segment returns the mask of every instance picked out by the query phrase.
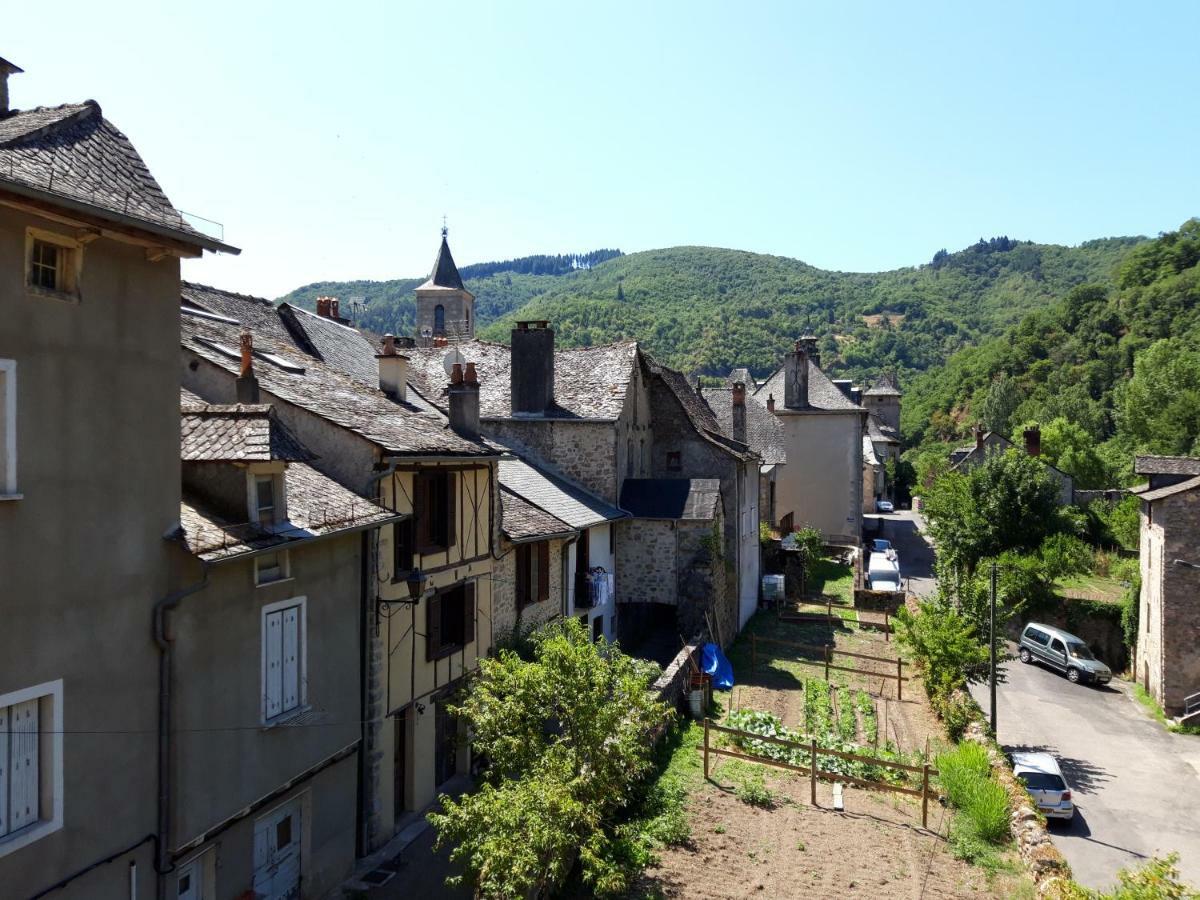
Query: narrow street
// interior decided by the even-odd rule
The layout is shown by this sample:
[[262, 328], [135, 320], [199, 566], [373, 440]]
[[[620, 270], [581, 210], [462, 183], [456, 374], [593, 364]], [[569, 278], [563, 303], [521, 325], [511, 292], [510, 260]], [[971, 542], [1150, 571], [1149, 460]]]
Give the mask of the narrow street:
[[[1192, 812], [1200, 807], [1200, 737], [1173, 734], [1150, 718], [1133, 696], [1129, 685], [1117, 679], [1102, 689], [1071, 684], [1066, 678], [1039, 665], [1024, 665], [1015, 660], [1006, 666], [1007, 680], [998, 687], [997, 708], [998, 737], [1006, 752], [1045, 751], [1056, 756], [1073, 791], [1078, 812], [1071, 824], [1051, 826], [1051, 838], [1067, 858], [1079, 883], [1094, 889], [1112, 888], [1118, 869], [1172, 851], [1179, 852], [1182, 877], [1194, 884], [1200, 884], [1200, 820]], [[927, 597], [937, 586], [932, 572], [933, 550], [919, 530], [924, 524], [918, 515], [907, 511], [884, 517], [882, 535], [895, 544], [911, 592]], [[987, 684], [972, 685], [971, 693], [986, 711], [989, 703]]]

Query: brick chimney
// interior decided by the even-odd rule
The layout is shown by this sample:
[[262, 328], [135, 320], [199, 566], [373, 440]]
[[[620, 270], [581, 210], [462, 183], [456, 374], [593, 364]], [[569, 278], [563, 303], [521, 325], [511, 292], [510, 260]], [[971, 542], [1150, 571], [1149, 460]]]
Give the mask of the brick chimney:
[[382, 343], [382, 352], [376, 355], [378, 365], [380, 390], [398, 402], [406, 402], [406, 389], [410, 357], [397, 353], [397, 340], [392, 334], [385, 334]]
[[316, 315], [323, 318], [328, 318], [329, 314], [329, 298], [322, 296], [318, 296], [316, 299]]
[[335, 297], [331, 297], [329, 300], [329, 317], [333, 319], [340, 319], [339, 306], [339, 300]]
[[256, 404], [260, 402], [259, 387], [253, 368], [253, 341], [252, 334], [249, 329], [243, 329], [240, 338], [240, 373], [235, 382], [237, 401], [243, 404]]
[[21, 68], [0, 57], [0, 117], [7, 115], [10, 110], [8, 83], [8, 79], [10, 75], [24, 72]]
[[975, 441], [975, 449], [982, 449], [984, 445], [985, 432], [981, 424], [975, 425], [973, 430]]
[[742, 382], [735, 382], [732, 388], [732, 439], [746, 444], [747, 434], [746, 385]]
[[514, 416], [543, 416], [554, 406], [554, 344], [555, 334], [546, 321], [520, 321], [511, 334], [511, 411]]
[[1040, 428], [1036, 425], [1023, 431], [1026, 453], [1031, 457], [1038, 457], [1041, 453], [1041, 441]]
[[776, 412], [775, 411], [775, 399], [773, 393], [769, 393], [766, 404], [767, 410], [772, 413]]
[[784, 368], [785, 382], [785, 409], [805, 409], [809, 408], [808, 393], [808, 383], [809, 379], [808, 366], [809, 356], [807, 346], [804, 338], [795, 342], [795, 349], [786, 355]]
[[474, 362], [467, 362], [465, 368], [459, 363], [453, 364], [449, 389], [449, 422], [452, 429], [461, 436], [469, 438], [478, 438], [480, 430], [479, 384]]

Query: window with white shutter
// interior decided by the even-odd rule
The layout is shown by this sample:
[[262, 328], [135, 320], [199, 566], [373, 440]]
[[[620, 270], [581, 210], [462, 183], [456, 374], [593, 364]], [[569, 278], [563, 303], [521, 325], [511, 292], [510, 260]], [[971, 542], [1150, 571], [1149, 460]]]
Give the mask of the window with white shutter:
[[306, 700], [306, 671], [305, 598], [295, 598], [263, 607], [263, 722], [269, 722], [291, 715], [304, 708]]
[[56, 681], [0, 696], [0, 858], [60, 828], [62, 823], [62, 681]]

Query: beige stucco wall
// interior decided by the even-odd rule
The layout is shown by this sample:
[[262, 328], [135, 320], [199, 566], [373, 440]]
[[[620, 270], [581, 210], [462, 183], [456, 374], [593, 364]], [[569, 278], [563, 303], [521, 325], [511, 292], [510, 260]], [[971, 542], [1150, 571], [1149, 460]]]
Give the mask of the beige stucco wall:
[[[168, 550], [162, 536], [178, 522], [180, 483], [177, 362], [179, 270], [177, 259], [148, 263], [144, 249], [101, 237], [84, 247], [80, 284], [83, 300], [76, 304], [28, 294], [24, 286], [25, 231], [28, 225], [72, 236], [71, 228], [0, 206], [0, 358], [17, 360], [18, 488], [25, 499], [0, 501], [0, 595], [4, 607], [0, 638], [0, 694], [63, 679], [64, 828], [0, 858], [0, 883], [6, 896], [25, 897], [155, 830], [155, 771], [157, 710], [157, 651], [150, 632], [152, 606], [168, 589]], [[139, 896], [151, 897], [155, 888], [149, 847], [78, 880], [56, 899], [128, 896], [128, 860], [139, 863]]]
[[861, 534], [862, 516], [862, 414], [855, 412], [843, 413], [797, 412], [777, 407], [777, 414], [782, 424], [789, 464], [781, 469], [777, 478], [776, 516], [780, 519], [792, 512], [796, 529], [807, 525], [817, 528], [828, 537], [843, 536], [856, 538]]

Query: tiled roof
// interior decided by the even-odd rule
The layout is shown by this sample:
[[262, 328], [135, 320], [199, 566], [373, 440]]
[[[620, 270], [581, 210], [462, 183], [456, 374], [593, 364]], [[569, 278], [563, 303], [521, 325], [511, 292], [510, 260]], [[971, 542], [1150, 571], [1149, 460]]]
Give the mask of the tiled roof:
[[1147, 455], [1137, 455], [1134, 460], [1134, 473], [1141, 475], [1200, 475], [1200, 459], [1187, 457]]
[[[766, 465], [787, 463], [786, 445], [782, 425], [777, 416], [767, 410], [765, 404], [746, 398], [746, 442], [750, 449], [760, 456]], [[703, 388], [702, 392], [704, 400], [720, 424], [723, 433], [732, 438], [732, 390], [728, 388]]]
[[[638, 352], [638, 343], [630, 341], [596, 347], [559, 350], [555, 352], [555, 408], [548, 417], [568, 419], [616, 419], [621, 413]], [[476, 339], [453, 344], [466, 361], [475, 362], [480, 384], [481, 416], [485, 418], [505, 418], [511, 416], [511, 349], [505, 345]], [[406, 349], [403, 353], [410, 358], [410, 381], [427, 397], [444, 408], [447, 380], [443, 361], [451, 347]]]
[[683, 479], [654, 478], [650, 479], [625, 479], [621, 493], [621, 506], [637, 518], [679, 519], [690, 520], [710, 520], [715, 517], [720, 499], [720, 479]]
[[353, 493], [305, 463], [293, 463], [284, 471], [289, 522], [270, 531], [249, 523], [229, 523], [207, 508], [202, 498], [186, 495], [181, 504], [181, 521], [184, 542], [190, 552], [204, 560], [215, 561], [250, 552], [352, 529], [379, 525], [398, 518], [395, 514]]
[[[840, 391], [817, 365], [810, 360], [808, 382], [809, 406], [814, 409], [826, 411], [850, 411], [863, 409], [850, 400]], [[773, 374], [754, 392], [754, 396], [764, 403], [769, 394], [774, 396], [777, 410], [784, 410], [785, 386], [784, 370], [782, 367]]]
[[185, 461], [308, 461], [316, 458], [275, 417], [269, 404], [207, 404], [188, 392], [181, 400], [181, 459]]
[[226, 291], [208, 286], [184, 281], [181, 286], [181, 296], [184, 304], [234, 320], [251, 329], [257, 338], [265, 337], [281, 343], [294, 343], [294, 339], [287, 329], [279, 315], [278, 310], [272, 302], [263, 298]]
[[416, 290], [427, 290], [433, 288], [441, 288], [453, 290], [466, 290], [459, 272], [451, 254], [445, 232], [443, 232], [441, 243], [432, 273], [427, 281], [420, 285]]
[[502, 485], [500, 494], [502, 511], [502, 531], [511, 542], [519, 542], [544, 538], [574, 532], [574, 528], [561, 520], [531, 503]]
[[585, 528], [625, 517], [625, 513], [579, 487], [539, 469], [516, 457], [502, 457], [499, 463], [499, 480], [502, 488], [518, 496], [576, 529]]
[[238, 251], [194, 230], [170, 202], [127, 137], [103, 117], [99, 104], [90, 100], [83, 103], [14, 111], [0, 119], [0, 185], [60, 202], [82, 204], [101, 218], [139, 224], [191, 245], [214, 250]]
[[1192, 490], [1200, 487], [1200, 477], [1193, 477], [1176, 484], [1167, 486], [1152, 490], [1142, 492], [1137, 495], [1143, 500], [1148, 501], [1153, 501], [1165, 498], [1180, 493]]
[[378, 366], [375, 356], [377, 351], [358, 330], [284, 302], [278, 308], [279, 316], [300, 343], [307, 343], [308, 347], [300, 346], [337, 370], [349, 375], [353, 380], [371, 387], [377, 387], [379, 383]]
[[864, 435], [862, 440], [863, 446], [863, 460], [865, 464], [874, 466], [880, 463], [874, 452], [874, 446], [870, 436]]
[[894, 443], [900, 443], [893, 428], [885, 423], [874, 413], [869, 413], [867, 423], [867, 431], [872, 441]]
[[[452, 431], [443, 417], [412, 402], [398, 404], [376, 389], [371, 389], [298, 350], [293, 344], [264, 337], [253, 329], [256, 360], [255, 371], [261, 390], [360, 435], [393, 455], [496, 455], [484, 441], [467, 439]], [[241, 327], [187, 312], [181, 316], [181, 337], [184, 348], [236, 376], [240, 372], [238, 346]]]

